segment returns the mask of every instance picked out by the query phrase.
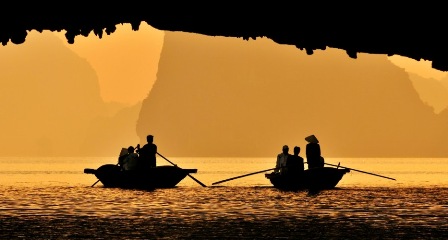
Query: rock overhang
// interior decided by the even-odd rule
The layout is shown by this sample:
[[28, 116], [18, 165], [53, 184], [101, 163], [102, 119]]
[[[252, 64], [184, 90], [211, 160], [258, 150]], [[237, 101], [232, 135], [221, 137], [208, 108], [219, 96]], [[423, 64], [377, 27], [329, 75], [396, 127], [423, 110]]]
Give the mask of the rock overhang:
[[[76, 35], [86, 36], [92, 33], [101, 38], [105, 34], [113, 34], [117, 25], [129, 23], [136, 32], [143, 21], [160, 30], [188, 32], [212, 36], [220, 36], [253, 39], [264, 37], [271, 39], [277, 43], [295, 46], [311, 55], [316, 50], [331, 48], [344, 49], [349, 57], [356, 58], [358, 53], [383, 54], [390, 56], [398, 55], [418, 60], [432, 61], [432, 68], [448, 72], [448, 45], [443, 33], [446, 22], [443, 14], [436, 14], [443, 8], [425, 3], [419, 8], [393, 9], [377, 5], [373, 8], [366, 6], [353, 6], [346, 8], [339, 4], [336, 9], [326, 5], [319, 8], [310, 9], [305, 6], [282, 5], [278, 3], [271, 5], [240, 7], [236, 4], [211, 5], [185, 4], [181, 6], [169, 0], [169, 4], [138, 9], [122, 8], [118, 5], [104, 10], [97, 14], [80, 12], [59, 14], [47, 13], [38, 14], [27, 11], [22, 12], [12, 9], [9, 15], [0, 16], [0, 41], [2, 45], [13, 44], [21, 44], [26, 41], [27, 33], [32, 30], [66, 31], [67, 42], [74, 43]], [[129, 1], [128, 5], [133, 5], [133, 1]]]

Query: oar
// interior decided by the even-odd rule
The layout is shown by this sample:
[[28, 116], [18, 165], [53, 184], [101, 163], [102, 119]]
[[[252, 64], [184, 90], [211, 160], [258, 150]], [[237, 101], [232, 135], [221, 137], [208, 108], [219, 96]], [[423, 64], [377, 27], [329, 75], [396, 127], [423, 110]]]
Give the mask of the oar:
[[337, 165], [326, 163], [323, 164], [339, 167], [344, 168], [355, 171], [363, 173], [372, 175], [385, 178], [387, 179], [396, 180], [396, 179], [385, 176], [380, 175], [372, 173], [359, 170], [355, 169], [342, 166], [338, 165], [340, 164]]
[[264, 170], [251, 173], [235, 177], [234, 177], [227, 179], [212, 183], [212, 185], [213, 185], [225, 182], [236, 179], [252, 175], [265, 172], [268, 171], [274, 170], [278, 168], [272, 168]]
[[[203, 187], [206, 187], [206, 185], [201, 182], [189, 174], [187, 174], [187, 175]], [[178, 166], [172, 162], [165, 157], [159, 153], [157, 151], [157, 154], [173, 165], [176, 166]]]
[[90, 187], [94, 187], [100, 180], [98, 180]]
[[[99, 179], [90, 187], [94, 187], [100, 180]], [[120, 163], [115, 164], [118, 166], [119, 164]]]

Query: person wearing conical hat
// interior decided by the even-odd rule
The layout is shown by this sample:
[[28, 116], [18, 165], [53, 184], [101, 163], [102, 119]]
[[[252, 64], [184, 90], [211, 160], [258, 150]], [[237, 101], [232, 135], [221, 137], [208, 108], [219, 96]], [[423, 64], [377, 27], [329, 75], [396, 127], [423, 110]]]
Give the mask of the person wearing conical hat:
[[309, 143], [306, 146], [306, 157], [307, 159], [308, 169], [314, 168], [323, 167], [324, 164], [323, 159], [321, 155], [321, 151], [318, 139], [313, 135], [308, 136], [304, 139]]

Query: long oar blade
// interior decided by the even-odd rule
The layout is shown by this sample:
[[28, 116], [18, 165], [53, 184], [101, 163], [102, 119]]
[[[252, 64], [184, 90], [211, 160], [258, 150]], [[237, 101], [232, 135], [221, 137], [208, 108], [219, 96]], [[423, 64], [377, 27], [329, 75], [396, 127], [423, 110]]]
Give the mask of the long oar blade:
[[342, 166], [338, 165], [331, 164], [327, 163], [324, 163], [324, 164], [333, 166], [340, 167], [355, 171], [363, 173], [372, 175], [388, 179], [393, 180], [397, 180], [395, 179], [390, 177], [384, 176], [377, 174], [364, 171], [355, 169]]
[[[189, 174], [187, 175], [203, 187], [206, 187], [206, 185], [201, 182]], [[172, 162], [165, 157], [159, 153], [157, 151], [157, 154], [173, 165], [176, 166], [178, 166]]]
[[203, 187], [206, 187], [206, 185], [201, 182], [194, 177], [189, 174], [187, 175]]
[[101, 180], [97, 180], [93, 185], [90, 186], [93, 187]]
[[240, 176], [238, 176], [227, 179], [212, 183], [212, 185], [214, 185], [225, 182], [236, 179], [252, 175], [256, 174], [261, 173], [272, 170], [274, 170], [277, 168], [272, 168], [264, 170], [251, 173], [242, 175]]

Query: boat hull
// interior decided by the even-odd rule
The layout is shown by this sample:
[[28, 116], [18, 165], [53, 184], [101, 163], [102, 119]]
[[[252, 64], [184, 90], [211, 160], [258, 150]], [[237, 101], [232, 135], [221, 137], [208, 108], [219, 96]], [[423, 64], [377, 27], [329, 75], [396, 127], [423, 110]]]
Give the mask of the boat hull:
[[325, 167], [321, 168], [308, 169], [301, 174], [291, 175], [286, 174], [282, 175], [277, 173], [269, 173], [265, 174], [265, 177], [268, 178], [275, 188], [286, 190], [319, 190], [332, 189], [336, 187], [336, 186], [345, 174], [351, 170], [344, 168], [338, 168]]
[[90, 174], [94, 174], [104, 187], [113, 188], [120, 188], [137, 189], [152, 190], [158, 188], [172, 188], [174, 187], [187, 176], [191, 173], [196, 173], [198, 169], [183, 169], [176, 166], [159, 166], [150, 169], [144, 172], [122, 171], [119, 166], [111, 164], [105, 164], [96, 169], [84, 169], [84, 173]]

